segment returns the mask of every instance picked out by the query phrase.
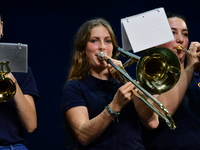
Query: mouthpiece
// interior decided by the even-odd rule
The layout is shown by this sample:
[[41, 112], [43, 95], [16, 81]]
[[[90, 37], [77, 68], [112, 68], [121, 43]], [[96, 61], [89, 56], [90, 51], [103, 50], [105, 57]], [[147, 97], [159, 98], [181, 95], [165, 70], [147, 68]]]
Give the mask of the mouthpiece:
[[179, 45], [178, 47], [177, 45], [177, 49], [179, 53], [184, 49]]
[[105, 57], [105, 53], [102, 51], [98, 54], [98, 58], [101, 60], [102, 60], [106, 59], [103, 57]]
[[178, 48], [177, 49], [179, 53], [182, 51], [187, 52], [187, 50], [184, 50], [180, 45], [176, 47]]
[[178, 50], [182, 50], [183, 49], [180, 45], [178, 46], [177, 47]]

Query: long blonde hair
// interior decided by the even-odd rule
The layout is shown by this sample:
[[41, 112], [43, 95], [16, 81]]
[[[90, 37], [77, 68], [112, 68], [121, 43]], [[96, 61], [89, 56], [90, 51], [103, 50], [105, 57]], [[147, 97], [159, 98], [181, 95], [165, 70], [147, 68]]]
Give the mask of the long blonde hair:
[[74, 80], [78, 80], [82, 79], [82, 77], [86, 76], [91, 73], [88, 71], [90, 70], [90, 66], [88, 61], [86, 57], [85, 51], [86, 45], [90, 37], [91, 33], [91, 29], [97, 26], [105, 26], [110, 34], [113, 46], [113, 52], [112, 57], [115, 58], [116, 58], [118, 45], [117, 42], [116, 37], [111, 26], [109, 22], [102, 18], [96, 18], [85, 22], [78, 30], [75, 36], [74, 41], [74, 46], [73, 51], [71, 68], [69, 69], [69, 73], [67, 81]]

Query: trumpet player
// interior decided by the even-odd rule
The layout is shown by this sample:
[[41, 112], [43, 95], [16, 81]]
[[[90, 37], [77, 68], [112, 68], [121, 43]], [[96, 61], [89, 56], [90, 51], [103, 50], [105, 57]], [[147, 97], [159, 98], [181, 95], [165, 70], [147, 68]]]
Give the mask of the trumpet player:
[[[28, 132], [29, 133], [33, 132], [37, 127], [37, 118], [36, 113], [35, 102], [39, 97], [39, 95], [35, 80], [33, 76], [32, 72], [30, 68], [28, 68], [28, 72], [26, 73], [12, 72], [5, 75], [5, 78], [7, 78], [11, 79], [14, 84], [12, 85], [16, 87], [15, 95], [14, 93], [13, 98], [5, 100], [4, 102], [0, 102], [0, 149], [5, 150], [11, 150], [9, 149], [16, 150], [26, 150], [28, 149], [26, 140], [24, 136], [24, 130]], [[3, 22], [1, 16], [0, 18], [0, 36], [2, 39], [3, 35]], [[1, 83], [5, 83], [3, 79], [0, 79], [0, 86], [1, 92], [5, 93], [9, 93], [9, 88], [8, 91], [2, 91], [4, 85], [5, 87], [6, 85]], [[1, 99], [3, 99], [2, 96]]]
[[[177, 127], [176, 129], [172, 131], [167, 127], [165, 123], [161, 122], [157, 129], [149, 131], [144, 128], [143, 133], [143, 137], [145, 148], [148, 150], [172, 150], [174, 149], [179, 150], [183, 149], [194, 150], [200, 150], [200, 143], [198, 139], [200, 138], [200, 102], [199, 104], [200, 96], [200, 83], [199, 70], [197, 66], [198, 70], [194, 71], [192, 79], [186, 80], [179, 80], [178, 84], [181, 82], [188, 82], [188, 87], [186, 90], [185, 94], [180, 97], [179, 92], [183, 89], [185, 85], [179, 87], [173, 95], [169, 96], [167, 100], [159, 99], [168, 110], [175, 122]], [[189, 40], [188, 35], [189, 33], [185, 17], [178, 14], [168, 13], [167, 15], [168, 19], [172, 32], [174, 36], [174, 40], [159, 46], [165, 47], [171, 50], [176, 54], [180, 61], [182, 73], [187, 71], [193, 63], [192, 61], [194, 60], [197, 62], [199, 61], [199, 57], [200, 43], [195, 41], [189, 44]], [[167, 136], [167, 141], [165, 140]]]

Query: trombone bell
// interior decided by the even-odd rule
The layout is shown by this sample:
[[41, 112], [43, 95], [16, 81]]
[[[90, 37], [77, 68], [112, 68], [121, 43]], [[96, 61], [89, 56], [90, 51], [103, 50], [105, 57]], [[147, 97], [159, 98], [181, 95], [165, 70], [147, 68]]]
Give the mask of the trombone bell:
[[155, 94], [160, 94], [166, 92], [172, 88], [174, 87], [174, 86], [178, 81], [179, 80], [181, 67], [180, 66], [180, 62], [174, 52], [166, 48], [162, 47], [153, 48], [146, 51], [144, 53], [137, 64], [136, 71], [136, 75], [138, 80], [143, 88], [147, 90], [149, 92]]

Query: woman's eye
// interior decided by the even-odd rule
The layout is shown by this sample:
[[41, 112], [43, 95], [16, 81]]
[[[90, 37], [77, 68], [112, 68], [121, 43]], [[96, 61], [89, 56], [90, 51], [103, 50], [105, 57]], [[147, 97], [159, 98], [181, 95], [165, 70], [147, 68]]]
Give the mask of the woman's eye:
[[91, 43], [93, 43], [97, 42], [97, 40], [90, 40]]
[[113, 41], [109, 40], [106, 40], [107, 43], [111, 43]]
[[173, 35], [177, 33], [174, 31], [172, 31]]
[[184, 36], [188, 37], [188, 33], [183, 33]]

